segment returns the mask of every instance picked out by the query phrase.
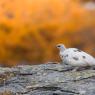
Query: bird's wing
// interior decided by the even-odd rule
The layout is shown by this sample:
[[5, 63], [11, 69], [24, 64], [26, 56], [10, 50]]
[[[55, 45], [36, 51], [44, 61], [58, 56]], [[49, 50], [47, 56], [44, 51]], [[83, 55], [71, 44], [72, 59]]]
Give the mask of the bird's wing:
[[82, 60], [88, 64], [89, 65], [95, 65], [95, 61], [94, 57], [90, 55], [85, 52], [81, 52], [80, 54], [81, 56], [81, 60]]
[[[76, 48], [68, 48], [70, 49], [67, 49], [63, 52], [61, 52], [60, 56], [61, 54], [61, 59], [65, 61], [64, 59], [67, 59], [65, 60], [69, 62], [67, 63], [71, 63], [72, 66], [73, 64], [76, 65], [95, 65], [95, 59], [90, 55], [85, 52], [82, 51]], [[70, 59], [70, 62], [69, 61]]]
[[70, 48], [63, 54], [67, 55], [68, 53], [69, 57], [68, 55], [68, 59], [73, 60], [70, 62], [74, 62], [71, 64], [76, 63], [74, 64], [78, 63], [77, 64], [90, 65], [95, 65], [95, 59], [90, 55], [85, 52], [80, 50], [76, 48]]

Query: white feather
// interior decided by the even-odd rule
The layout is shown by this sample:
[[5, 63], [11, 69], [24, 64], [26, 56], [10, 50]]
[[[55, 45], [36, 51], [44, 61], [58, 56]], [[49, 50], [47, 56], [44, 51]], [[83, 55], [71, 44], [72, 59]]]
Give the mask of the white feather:
[[60, 56], [64, 64], [67, 64], [73, 66], [91, 66], [95, 65], [95, 61], [94, 57], [89, 54], [87, 54], [87, 53], [80, 50], [76, 48], [62, 48], [65, 46], [61, 44], [58, 44], [57, 47], [59, 48], [60, 52]]

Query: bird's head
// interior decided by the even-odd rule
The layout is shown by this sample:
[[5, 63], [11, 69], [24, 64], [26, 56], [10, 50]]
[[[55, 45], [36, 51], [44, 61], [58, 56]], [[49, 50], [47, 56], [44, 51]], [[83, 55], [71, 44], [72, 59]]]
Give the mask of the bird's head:
[[57, 44], [56, 46], [59, 50], [63, 52], [66, 48], [64, 45], [65, 44]]

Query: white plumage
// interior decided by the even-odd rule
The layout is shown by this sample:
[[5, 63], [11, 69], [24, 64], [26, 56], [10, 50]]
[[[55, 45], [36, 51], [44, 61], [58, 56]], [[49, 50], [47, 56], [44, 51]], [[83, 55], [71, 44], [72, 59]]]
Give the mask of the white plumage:
[[59, 53], [63, 63], [66, 64], [73, 66], [79, 67], [84, 66], [94, 66], [95, 64], [95, 58], [92, 56], [88, 54], [87, 53], [80, 50], [76, 48], [67, 48], [62, 44], [58, 44], [57, 47], [60, 51], [60, 53]]

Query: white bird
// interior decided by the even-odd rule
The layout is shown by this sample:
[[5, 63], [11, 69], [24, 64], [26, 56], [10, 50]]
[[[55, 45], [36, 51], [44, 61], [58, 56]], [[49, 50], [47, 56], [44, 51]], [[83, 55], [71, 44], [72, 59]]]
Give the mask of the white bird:
[[94, 66], [95, 64], [95, 58], [89, 54], [87, 54], [87, 53], [80, 50], [76, 48], [67, 48], [62, 44], [58, 44], [57, 47], [59, 49], [60, 53], [59, 53], [63, 63], [69, 65], [77, 67], [72, 71], [76, 71], [79, 67], [91, 66]]

